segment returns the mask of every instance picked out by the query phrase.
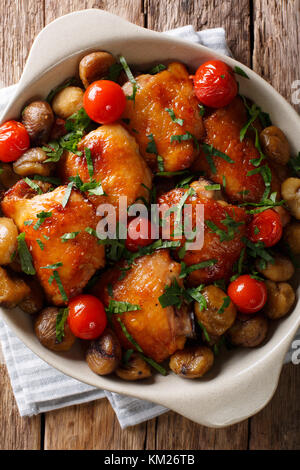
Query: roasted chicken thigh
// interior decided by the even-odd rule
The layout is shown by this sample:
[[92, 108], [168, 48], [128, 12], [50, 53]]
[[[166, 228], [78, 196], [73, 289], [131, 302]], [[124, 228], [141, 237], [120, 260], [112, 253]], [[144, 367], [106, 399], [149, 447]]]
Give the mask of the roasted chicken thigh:
[[[63, 297], [56, 278], [52, 279], [55, 270], [56, 270], [67, 297], [70, 298], [81, 292], [88, 281], [97, 269], [103, 267], [105, 263], [104, 247], [97, 244], [97, 239], [85, 231], [86, 227], [96, 228], [95, 210], [91, 203], [85, 200], [79, 192], [73, 189], [65, 208], [62, 203], [66, 193], [66, 187], [62, 186], [44, 194], [36, 195], [35, 191], [29, 187], [25, 181], [21, 180], [7, 191], [1, 204], [2, 210], [5, 215], [12, 218], [20, 231], [25, 233], [25, 240], [32, 257], [36, 273], [49, 301], [56, 305], [62, 305], [67, 302]], [[63, 240], [62, 237], [67, 233], [75, 233], [74, 238]], [[51, 268], [45, 268], [48, 266], [55, 266]]]

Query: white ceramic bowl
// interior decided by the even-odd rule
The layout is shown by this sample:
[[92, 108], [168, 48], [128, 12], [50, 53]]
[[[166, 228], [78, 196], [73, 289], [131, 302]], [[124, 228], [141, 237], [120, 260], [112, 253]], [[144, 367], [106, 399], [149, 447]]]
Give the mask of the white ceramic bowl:
[[[170, 408], [194, 421], [210, 427], [221, 427], [238, 422], [254, 414], [264, 407], [274, 394], [277, 385], [285, 354], [300, 324], [299, 300], [292, 313], [282, 321], [274, 324], [268, 341], [261, 347], [251, 350], [238, 350], [224, 353], [216, 362], [212, 371], [201, 380], [189, 381], [180, 378], [171, 373], [166, 377], [156, 375], [153, 379], [136, 383], [129, 383], [112, 376], [99, 377], [88, 368], [79, 346], [64, 354], [57, 354], [46, 349], [39, 343], [33, 331], [31, 317], [17, 309], [13, 310], [1, 309], [1, 316], [18, 337], [35, 353], [51, 365], [70, 376], [97, 387], [155, 402]], [[232, 66], [239, 65], [246, 71], [251, 80], [239, 78], [241, 91], [260, 105], [265, 111], [270, 113], [274, 124], [278, 125], [287, 135], [294, 153], [300, 150], [300, 117], [286, 101], [266, 82], [251, 70], [232, 59], [218, 54], [204, 47], [173, 38], [138, 27], [104, 11], [92, 9], [69, 14], [56, 20], [50, 24], [37, 36], [30, 53], [15, 96], [1, 117], [1, 121], [19, 116], [24, 103], [36, 97], [45, 97], [52, 88], [76, 73], [79, 60], [89, 50], [106, 50], [116, 55], [124, 54], [129, 64], [144, 64], [148, 66], [158, 62], [177, 60], [195, 68], [204, 61], [214, 58], [220, 59]]]

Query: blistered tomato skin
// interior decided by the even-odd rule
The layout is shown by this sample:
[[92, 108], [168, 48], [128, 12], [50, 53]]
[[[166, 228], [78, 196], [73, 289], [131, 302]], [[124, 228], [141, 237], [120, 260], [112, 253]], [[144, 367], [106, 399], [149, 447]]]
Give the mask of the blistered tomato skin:
[[15, 121], [11, 120], [6, 122], [0, 126], [0, 161], [5, 162], [10, 162], [15, 161], [22, 156], [25, 151], [30, 147], [30, 139], [26, 129], [22, 123]]
[[125, 244], [127, 250], [132, 252], [136, 252], [142, 247], [147, 246], [153, 242], [154, 240], [151, 238], [152, 224], [149, 220], [142, 217], [138, 217], [129, 222], [127, 229], [127, 238]]
[[282, 225], [281, 219], [278, 213], [271, 209], [269, 209], [254, 216], [249, 226], [249, 237], [251, 241], [255, 243], [260, 241], [264, 242], [265, 246], [268, 247], [274, 246], [281, 239], [283, 230]]
[[75, 297], [70, 301], [68, 307], [69, 307], [68, 322], [70, 329], [75, 336], [86, 340], [90, 340], [98, 338], [103, 332], [107, 324], [107, 319], [104, 307], [101, 301], [92, 295], [86, 295], [82, 294]]
[[221, 61], [213, 60], [204, 63], [198, 68], [194, 77], [194, 88], [197, 99], [206, 106], [214, 108], [218, 108], [226, 106], [234, 99], [238, 91], [237, 83], [232, 69], [228, 65]]
[[253, 278], [249, 275], [242, 275], [232, 282], [230, 284], [228, 288], [228, 294], [230, 298], [240, 312], [247, 314], [253, 314], [261, 310], [264, 306], [267, 300], [267, 290], [264, 282]]
[[121, 87], [117, 83], [107, 80], [99, 80], [92, 83], [85, 92], [83, 100], [84, 109], [90, 118], [94, 121], [101, 124], [106, 124], [114, 122], [121, 118], [126, 106], [126, 97]]

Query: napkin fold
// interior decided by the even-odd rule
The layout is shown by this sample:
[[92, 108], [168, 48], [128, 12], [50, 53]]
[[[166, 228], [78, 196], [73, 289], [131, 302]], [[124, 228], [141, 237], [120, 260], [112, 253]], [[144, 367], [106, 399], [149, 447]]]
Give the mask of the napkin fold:
[[[63, 374], [50, 366], [38, 357], [21, 342], [0, 318], [0, 339], [5, 360], [19, 411], [21, 416], [30, 416], [64, 407], [83, 403], [106, 397], [110, 402], [116, 414], [122, 429], [132, 426], [153, 418], [167, 411], [166, 408], [149, 402], [95, 388], [83, 383]], [[230, 51], [227, 47], [224, 28], [217, 28], [196, 32], [191, 25], [181, 27], [164, 33], [189, 41], [201, 44], [223, 54], [231, 56]], [[16, 85], [0, 89], [0, 115], [16, 91]], [[291, 360], [292, 348], [286, 358], [287, 362]], [[300, 332], [297, 337], [300, 341]]]

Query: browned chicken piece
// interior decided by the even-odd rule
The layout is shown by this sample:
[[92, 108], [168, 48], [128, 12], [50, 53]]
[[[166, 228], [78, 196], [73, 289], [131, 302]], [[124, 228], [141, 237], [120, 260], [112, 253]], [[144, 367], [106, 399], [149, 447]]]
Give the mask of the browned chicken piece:
[[[120, 315], [113, 314], [113, 323], [122, 346], [127, 349], [134, 347], [123, 334], [118, 318], [122, 321], [129, 333], [143, 350], [144, 354], [159, 362], [161, 362], [175, 351], [184, 347], [186, 337], [191, 334], [191, 322], [186, 307], [178, 310], [172, 306], [163, 308], [158, 299], [164, 293], [165, 285], [169, 286], [175, 278], [179, 284], [183, 284], [179, 278], [180, 264], [172, 260], [168, 250], [160, 250], [150, 255], [141, 257], [135, 260], [135, 264], [126, 273], [125, 277], [121, 276], [120, 266], [116, 266], [105, 273], [94, 288], [93, 293], [97, 296], [108, 306], [111, 299], [127, 302], [140, 306], [140, 310], [124, 313]], [[109, 295], [108, 288], [109, 284], [112, 288], [113, 297]]]
[[[265, 184], [261, 173], [250, 175], [247, 174], [256, 168], [250, 160], [259, 159], [260, 155], [254, 144], [254, 134], [253, 132], [246, 135], [242, 142], [240, 140], [240, 131], [248, 120], [246, 109], [241, 98], [237, 97], [227, 106], [216, 110], [204, 119], [204, 124], [206, 133], [205, 144], [210, 145], [214, 148], [230, 157], [234, 161], [230, 163], [219, 156], [214, 156], [212, 151], [211, 158], [215, 167], [214, 171], [208, 161], [202, 148], [193, 165], [192, 169], [196, 171], [204, 171], [209, 178], [213, 181], [224, 185], [224, 177], [225, 179], [225, 191], [228, 198], [233, 202], [259, 202], [265, 191]], [[264, 166], [267, 163], [271, 170], [272, 174], [272, 191], [276, 191], [280, 196], [280, 184], [270, 161], [263, 160], [260, 166]]]
[[[190, 167], [197, 153], [194, 139], [198, 140], [204, 137], [204, 130], [202, 118], [199, 114], [198, 102], [194, 94], [192, 82], [184, 65], [179, 63], [171, 63], [167, 69], [155, 75], [141, 75], [136, 78], [138, 87], [135, 100], [127, 100], [127, 106], [122, 118], [128, 119], [127, 128], [135, 137], [139, 145], [141, 153], [152, 170], [157, 170], [157, 155], [149, 151], [149, 139], [153, 138], [157, 149], [158, 155], [162, 157], [165, 171], [177, 171]], [[129, 81], [122, 87], [126, 95], [132, 95], [132, 85]], [[171, 143], [171, 137], [178, 135], [185, 135], [184, 141], [175, 140]], [[174, 119], [183, 121], [175, 122]], [[190, 138], [186, 134], [190, 132]]]
[[[91, 151], [94, 173], [92, 177], [98, 182], [101, 181], [103, 189], [106, 195], [101, 196], [93, 195], [86, 191], [86, 195], [96, 208], [101, 204], [109, 203], [113, 205], [117, 208], [120, 196], [127, 196], [127, 206], [131, 205], [140, 197], [148, 199], [149, 193], [145, 186], [150, 189], [152, 185], [152, 173], [141, 156], [135, 139], [119, 124], [111, 124], [102, 126], [86, 135], [78, 145], [78, 149], [84, 152], [85, 147]], [[83, 182], [86, 183], [90, 181], [90, 176], [88, 171], [87, 162], [85, 155], [79, 156], [66, 151], [59, 163], [59, 172], [63, 182], [68, 183], [70, 177], [74, 177], [78, 174]]]
[[[66, 192], [66, 186], [57, 187], [54, 191], [39, 195], [27, 185], [25, 181], [21, 180], [9, 190], [7, 191], [1, 204], [3, 213], [7, 216], [12, 218], [21, 232], [25, 232], [25, 240], [31, 253], [37, 276], [47, 296], [48, 301], [56, 305], [64, 305], [64, 301], [56, 279], [50, 280], [56, 270], [68, 299], [80, 293], [88, 281], [97, 269], [103, 267], [105, 263], [104, 247], [97, 244], [97, 239], [85, 231], [86, 227], [96, 228], [95, 210], [91, 203], [85, 200], [79, 192], [72, 190], [70, 197], [65, 207], [61, 205]], [[63, 242], [61, 238], [64, 234], [76, 232], [76, 237]], [[63, 263], [55, 268], [44, 269], [45, 266], [53, 265], [57, 263]]]
[[[192, 250], [187, 249], [184, 254], [182, 261], [189, 267], [205, 262], [211, 262], [211, 265], [200, 269], [192, 269], [187, 278], [189, 284], [196, 286], [202, 283], [209, 284], [217, 280], [223, 279], [227, 279], [231, 276], [234, 263], [238, 260], [242, 249], [244, 245], [242, 239], [246, 232], [247, 215], [244, 209], [239, 207], [228, 204], [224, 200], [218, 201], [207, 196], [207, 191], [203, 190], [203, 184], [201, 181], [190, 184], [195, 193], [187, 197], [185, 204], [192, 206], [192, 215], [189, 219], [193, 230], [196, 228], [197, 214], [196, 209], [197, 205], [203, 205], [204, 209], [203, 220], [201, 214], [200, 215], [198, 230], [202, 229], [200, 222], [204, 223], [204, 233], [203, 246]], [[176, 207], [180, 207], [181, 202], [187, 195], [187, 189], [180, 188], [176, 188], [159, 197], [158, 204], [166, 208]], [[163, 218], [170, 224], [171, 229], [169, 238], [172, 240], [181, 239], [181, 248], [185, 247], [186, 239], [183, 235], [181, 238], [177, 236], [175, 228], [175, 217], [172, 212], [171, 215], [166, 214]], [[185, 205], [184, 217], [187, 209]]]

